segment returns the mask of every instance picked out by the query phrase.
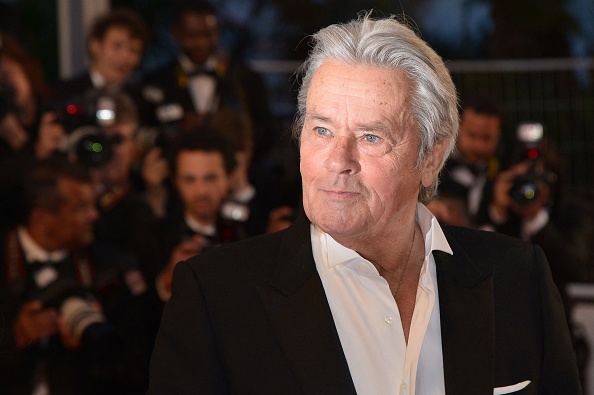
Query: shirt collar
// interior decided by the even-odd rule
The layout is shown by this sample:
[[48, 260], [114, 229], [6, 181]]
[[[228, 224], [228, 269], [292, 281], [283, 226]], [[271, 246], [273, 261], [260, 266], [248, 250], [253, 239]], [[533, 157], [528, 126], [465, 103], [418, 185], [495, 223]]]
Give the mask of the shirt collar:
[[98, 72], [95, 70], [91, 69], [89, 73], [90, 78], [94, 88], [101, 88], [105, 86], [106, 85], [106, 81], [104, 77]]
[[437, 219], [423, 204], [417, 202], [416, 220], [420, 227], [425, 239], [425, 250], [427, 255], [436, 250], [445, 252], [453, 256], [453, 252]]
[[68, 255], [68, 250], [64, 249], [50, 252], [44, 249], [36, 243], [24, 227], [19, 227], [17, 231], [17, 235], [26, 260], [26, 261], [30, 263], [38, 261], [39, 262], [57, 262], [65, 259]]
[[189, 215], [187, 214], [183, 216], [187, 226], [193, 231], [202, 235], [207, 236], [214, 236], [216, 233], [216, 227], [213, 225], [207, 225], [201, 224]]
[[[453, 255], [453, 252], [435, 216], [421, 203], [417, 203], [416, 220], [425, 238], [425, 246], [426, 256], [430, 254], [432, 251], [437, 250]], [[324, 251], [329, 255], [326, 258], [329, 267], [333, 267], [347, 263], [355, 259], [364, 259], [357, 252], [342, 245], [337, 242], [328, 234], [324, 232], [318, 227], [314, 225], [312, 228], [314, 237], [320, 241]]]

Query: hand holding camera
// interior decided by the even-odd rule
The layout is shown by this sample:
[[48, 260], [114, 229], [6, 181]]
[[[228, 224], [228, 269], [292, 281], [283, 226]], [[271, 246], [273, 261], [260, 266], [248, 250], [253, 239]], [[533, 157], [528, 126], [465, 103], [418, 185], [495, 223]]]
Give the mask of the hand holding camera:
[[56, 334], [58, 330], [58, 314], [56, 308], [44, 308], [43, 303], [38, 300], [33, 300], [25, 303], [19, 312], [13, 327], [15, 335], [15, 340], [17, 347], [24, 348], [39, 341], [42, 337], [50, 336]]
[[538, 123], [523, 123], [518, 126], [517, 137], [518, 143], [512, 157], [513, 166], [499, 174], [494, 186], [492, 207], [492, 213], [499, 219], [506, 219], [510, 211], [527, 220], [533, 219], [543, 209], [549, 205], [552, 193], [551, 188], [556, 180], [556, 175], [547, 168], [543, 154], [543, 125]]
[[527, 161], [514, 165], [509, 169], [499, 174], [494, 186], [492, 207], [499, 218], [507, 218], [510, 212], [526, 219], [531, 219], [535, 217], [539, 211], [547, 206], [550, 198], [550, 189], [549, 184], [532, 176], [534, 163]]

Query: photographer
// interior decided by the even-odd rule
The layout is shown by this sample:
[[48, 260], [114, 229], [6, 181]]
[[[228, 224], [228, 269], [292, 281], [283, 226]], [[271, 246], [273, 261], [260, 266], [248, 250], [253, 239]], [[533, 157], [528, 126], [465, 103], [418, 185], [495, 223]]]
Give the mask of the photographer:
[[[590, 209], [579, 197], [565, 191], [563, 184], [562, 162], [553, 148], [542, 138], [542, 124], [521, 124], [518, 130], [519, 144], [516, 151], [512, 156], [512, 165], [506, 170], [500, 173], [494, 184], [492, 198], [488, 211], [488, 219], [482, 227], [528, 240], [542, 247], [549, 261], [554, 279], [562, 295], [565, 295], [565, 285], [570, 281], [580, 281], [583, 277], [587, 264], [590, 243], [594, 235], [594, 224]], [[566, 304], [566, 311], [570, 307]]]
[[[71, 161], [81, 163], [88, 167], [97, 193], [97, 206], [101, 216], [95, 224], [95, 236], [98, 241], [114, 245], [132, 255], [145, 276], [151, 279], [154, 275], [152, 269], [157, 261], [158, 252], [157, 223], [150, 207], [138, 189], [134, 170], [138, 167], [143, 150], [138, 143], [139, 118], [135, 104], [127, 94], [109, 89], [92, 90], [89, 97], [95, 100], [91, 105], [93, 109], [84, 125], [74, 130], [69, 136], [68, 156]], [[104, 112], [110, 114], [102, 119], [96, 118], [94, 114]]]
[[[482, 93], [477, 93], [463, 100], [458, 133], [455, 150], [448, 159], [440, 176], [439, 196], [449, 195], [458, 202], [462, 202], [465, 206], [465, 213], [461, 213], [466, 219], [458, 224], [476, 226], [485, 212], [490, 200], [492, 185], [499, 171], [499, 164], [498, 151], [500, 144], [503, 111], [501, 105], [492, 97]], [[434, 208], [441, 202], [436, 202], [432, 204]]]
[[[578, 327], [572, 323], [572, 302], [567, 294], [566, 286], [570, 282], [586, 281], [586, 274], [590, 265], [589, 258], [592, 250], [591, 243], [594, 238], [594, 212], [591, 205], [580, 197], [566, 190], [563, 185], [562, 163], [554, 149], [543, 140], [540, 133], [540, 137], [527, 141], [520, 136], [520, 156], [512, 154], [516, 159], [513, 165], [498, 175], [493, 188], [492, 201], [488, 210], [488, 219], [482, 228], [522, 238], [540, 246], [547, 257], [550, 266], [553, 279], [561, 295], [570, 329], [579, 371], [583, 380], [585, 367], [589, 359], [590, 347]], [[527, 124], [519, 127], [531, 127], [542, 128], [540, 124]]]
[[25, 170], [33, 160], [47, 158], [56, 152], [64, 135], [64, 130], [60, 124], [56, 122], [56, 113], [49, 111], [43, 111], [44, 102], [48, 99], [48, 90], [44, 80], [40, 64], [24, 50], [15, 38], [4, 32], [0, 32], [0, 210], [3, 214], [0, 218], [0, 228], [7, 228], [15, 224], [14, 208], [20, 203], [16, 198], [16, 188]]
[[0, 155], [9, 156], [24, 150], [29, 154], [41, 159], [49, 156], [58, 149], [60, 141], [64, 133], [63, 129], [55, 121], [55, 113], [42, 111], [43, 102], [49, 98], [49, 91], [44, 79], [41, 65], [25, 51], [15, 39], [7, 33], [3, 32], [0, 36]]
[[21, 225], [7, 232], [1, 239], [0, 284], [0, 312], [4, 320], [3, 335], [0, 341], [0, 383], [4, 394], [29, 394], [44, 390], [52, 394], [121, 393], [141, 393], [144, 384], [141, 369], [146, 368], [141, 355], [135, 351], [143, 335], [130, 322], [137, 313], [139, 296], [133, 294], [126, 279], [131, 273], [126, 270], [129, 260], [127, 256], [111, 248], [94, 244], [93, 225], [99, 215], [95, 205], [95, 193], [87, 170], [57, 158], [35, 164], [28, 176], [22, 191], [27, 208]]

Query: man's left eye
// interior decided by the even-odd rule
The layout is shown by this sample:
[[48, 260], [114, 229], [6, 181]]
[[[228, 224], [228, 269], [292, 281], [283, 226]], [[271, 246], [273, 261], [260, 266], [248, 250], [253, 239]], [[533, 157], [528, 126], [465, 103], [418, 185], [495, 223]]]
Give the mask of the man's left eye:
[[368, 134], [364, 136], [365, 141], [373, 143], [377, 142], [381, 139], [379, 137], [375, 135]]

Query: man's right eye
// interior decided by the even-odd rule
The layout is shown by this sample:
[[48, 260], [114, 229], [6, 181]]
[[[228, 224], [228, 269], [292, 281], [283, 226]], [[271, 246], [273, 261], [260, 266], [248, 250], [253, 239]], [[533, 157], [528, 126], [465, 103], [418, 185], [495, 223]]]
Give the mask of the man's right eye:
[[317, 134], [320, 135], [325, 136], [330, 134], [328, 133], [330, 133], [328, 129], [322, 127], [318, 127], [315, 129]]

